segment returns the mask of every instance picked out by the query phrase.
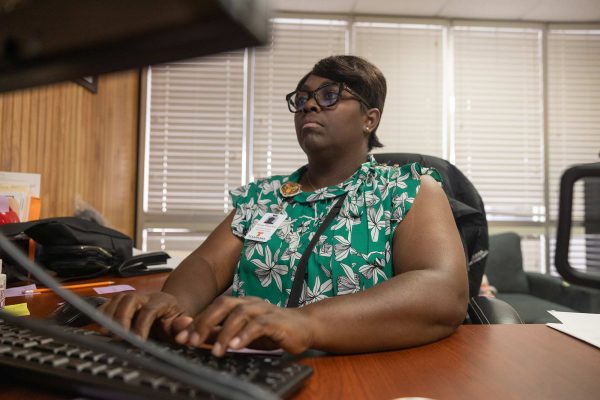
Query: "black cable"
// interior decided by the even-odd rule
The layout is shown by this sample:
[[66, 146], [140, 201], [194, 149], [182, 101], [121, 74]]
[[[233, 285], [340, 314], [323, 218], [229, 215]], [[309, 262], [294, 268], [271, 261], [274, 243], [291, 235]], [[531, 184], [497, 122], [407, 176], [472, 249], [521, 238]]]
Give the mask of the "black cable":
[[84, 336], [62, 331], [58, 327], [47, 325], [39, 321], [30, 320], [26, 322], [18, 320], [12, 316], [8, 317], [6, 312], [0, 312], [1, 317], [18, 326], [30, 325], [27, 329], [40, 332], [54, 336], [62, 340], [76, 342], [94, 349], [112, 354], [142, 368], [165, 376], [174, 380], [179, 381], [205, 392], [213, 393], [218, 396], [229, 399], [278, 399], [274, 394], [258, 386], [213, 370], [198, 364], [193, 364], [184, 358], [168, 351], [149, 341], [145, 341], [126, 330], [122, 326], [106, 316], [72, 292], [63, 288], [49, 275], [40, 267], [33, 263], [0, 232], [0, 249], [18, 265], [29, 272], [43, 284], [54, 291], [60, 297], [95, 322], [133, 346], [152, 356], [157, 360], [141, 357], [126, 356], [121, 347], [105, 343], [99, 343]]

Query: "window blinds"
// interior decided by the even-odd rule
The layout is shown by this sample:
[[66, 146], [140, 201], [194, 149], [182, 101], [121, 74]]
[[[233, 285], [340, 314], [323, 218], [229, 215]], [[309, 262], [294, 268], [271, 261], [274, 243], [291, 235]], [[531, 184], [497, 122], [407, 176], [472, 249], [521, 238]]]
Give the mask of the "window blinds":
[[[574, 164], [600, 161], [599, 157], [600, 149], [600, 30], [591, 31], [581, 30], [550, 30], [548, 37], [548, 122], [550, 218], [556, 221], [558, 214], [558, 198], [560, 178], [565, 169]], [[574, 198], [581, 200], [574, 203], [574, 218], [581, 221], [583, 217], [583, 190], [578, 190]]]
[[519, 220], [540, 221], [544, 217], [543, 152], [543, 116], [541, 31], [533, 29], [517, 29], [473, 27], [452, 27], [454, 54], [455, 121], [454, 127], [456, 164], [473, 182], [483, 198], [490, 220]]
[[285, 102], [285, 95], [293, 91], [301, 78], [309, 71], [318, 60], [328, 56], [346, 53], [347, 33], [347, 25], [346, 21], [328, 20], [319, 20], [275, 19], [273, 23], [271, 43], [267, 46], [256, 50], [254, 68], [254, 78], [251, 168], [252, 172], [251, 179], [280, 174], [289, 174], [307, 162], [307, 158], [297, 143], [292, 113], [290, 113]]
[[[507, 220], [515, 227], [535, 221], [540, 233], [524, 240], [527, 270], [545, 270], [546, 228], [550, 222], [542, 223], [545, 214], [544, 177], [544, 153], [548, 156], [550, 219], [556, 219], [558, 179], [568, 164], [596, 161], [600, 145], [600, 31], [547, 29], [547, 135], [544, 139], [543, 118], [542, 29], [531, 28], [484, 27], [394, 23], [363, 17], [353, 21], [325, 19], [273, 19], [272, 37], [268, 46], [153, 67], [149, 81], [146, 134], [144, 204], [139, 226], [147, 249], [193, 250], [230, 209], [227, 190], [254, 179], [275, 174], [288, 174], [307, 161], [297, 143], [292, 114], [288, 111], [283, 99], [316, 61], [328, 55], [349, 53], [363, 56], [381, 68], [388, 81], [388, 98], [378, 134], [386, 146], [380, 151], [425, 153], [449, 158], [472, 179], [486, 203], [489, 220]], [[583, 203], [575, 203], [580, 211]]]
[[443, 45], [443, 26], [358, 22], [353, 25], [353, 46], [354, 54], [365, 58], [380, 68], [387, 80], [387, 96], [381, 123], [377, 135], [385, 147], [376, 152], [409, 152], [427, 154], [446, 158], [444, 142], [443, 127], [443, 67]]
[[242, 184], [242, 153], [244, 86], [244, 50], [187, 61], [166, 64], [151, 68], [150, 105], [150, 122], [148, 128], [147, 181], [145, 213], [152, 216], [195, 215], [208, 217], [218, 212], [223, 213], [228, 211], [227, 191]]

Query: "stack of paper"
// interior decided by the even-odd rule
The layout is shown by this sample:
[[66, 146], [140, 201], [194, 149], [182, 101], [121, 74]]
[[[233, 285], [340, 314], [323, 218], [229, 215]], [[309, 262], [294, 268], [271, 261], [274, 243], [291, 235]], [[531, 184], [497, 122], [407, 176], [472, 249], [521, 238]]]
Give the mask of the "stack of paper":
[[0, 172], [0, 195], [7, 198], [10, 208], [18, 215], [20, 222], [25, 222], [31, 220], [39, 219], [40, 215], [40, 198], [41, 174], [6, 172]]
[[548, 323], [547, 325], [552, 328], [577, 338], [595, 346], [600, 348], [600, 314], [581, 313], [577, 313], [553, 311], [549, 311], [553, 316], [563, 323]]

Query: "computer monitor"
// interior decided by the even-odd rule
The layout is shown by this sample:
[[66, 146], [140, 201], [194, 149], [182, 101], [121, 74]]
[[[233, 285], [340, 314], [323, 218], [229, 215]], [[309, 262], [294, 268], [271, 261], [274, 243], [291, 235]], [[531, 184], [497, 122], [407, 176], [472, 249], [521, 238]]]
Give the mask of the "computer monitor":
[[0, 1], [0, 92], [7, 91], [99, 74], [210, 54], [232, 49], [258, 45], [265, 42], [268, 35], [270, 10], [268, 0], [26, 0]]

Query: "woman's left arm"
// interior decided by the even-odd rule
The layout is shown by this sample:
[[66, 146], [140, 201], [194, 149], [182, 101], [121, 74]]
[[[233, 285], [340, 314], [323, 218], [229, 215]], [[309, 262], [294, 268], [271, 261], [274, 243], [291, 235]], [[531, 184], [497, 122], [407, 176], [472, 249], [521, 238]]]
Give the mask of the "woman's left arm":
[[430, 176], [422, 176], [419, 191], [410, 210], [395, 231], [393, 242], [393, 264], [396, 276], [363, 292], [330, 298], [296, 309], [281, 309], [256, 298], [220, 298], [197, 317], [195, 327], [196, 335], [187, 344], [200, 345], [216, 325], [223, 324], [212, 352], [221, 356], [228, 347], [243, 347], [260, 338], [267, 338], [287, 351], [298, 353], [310, 348], [333, 352], [363, 352], [387, 350], [419, 345], [435, 341], [451, 334], [465, 318], [468, 299], [468, 286], [464, 251], [447, 198], [439, 185]]
[[387, 350], [419, 345], [435, 341], [451, 334], [465, 319], [468, 300], [467, 267], [462, 243], [447, 198], [439, 184], [430, 176], [422, 176], [420, 189], [410, 210], [395, 231], [392, 250], [395, 276], [365, 291], [349, 296], [341, 296], [307, 306], [302, 309], [313, 320], [314, 340], [311, 347], [338, 352]]

